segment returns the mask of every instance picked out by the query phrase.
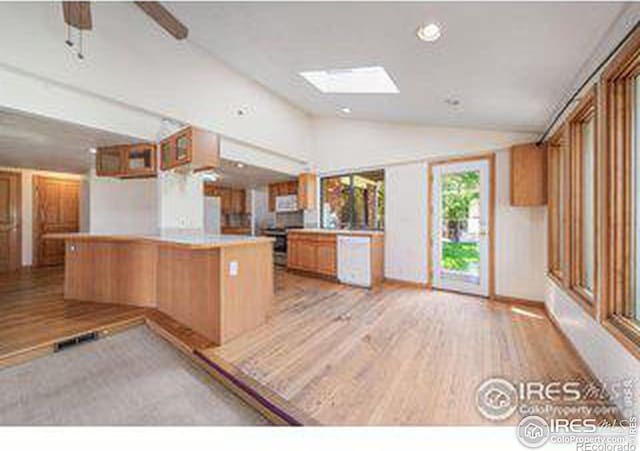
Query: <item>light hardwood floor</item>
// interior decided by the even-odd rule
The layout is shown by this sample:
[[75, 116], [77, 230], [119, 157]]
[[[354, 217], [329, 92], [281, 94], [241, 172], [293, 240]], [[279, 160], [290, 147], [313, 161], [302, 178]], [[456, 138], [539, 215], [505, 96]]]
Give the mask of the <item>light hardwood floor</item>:
[[144, 309], [119, 305], [75, 301], [71, 302], [64, 301], [63, 294], [64, 273], [62, 267], [50, 267], [31, 270], [31, 269], [0, 273], [0, 365], [16, 363], [22, 359], [32, 357], [31, 353], [43, 353], [50, 352], [52, 344], [63, 339], [94, 331], [103, 331], [110, 328], [116, 329], [144, 322]]
[[[344, 425], [450, 425], [487, 423], [476, 410], [475, 393], [481, 382], [490, 377], [502, 377], [510, 381], [590, 381], [588, 371], [541, 308], [492, 302], [473, 297], [433, 291], [387, 282], [381, 290], [370, 291], [278, 271], [276, 277], [276, 310], [267, 324], [222, 346], [204, 351], [211, 359], [222, 359], [279, 395], [298, 409], [321, 424]], [[515, 416], [508, 423], [518, 422]]]
[[[475, 390], [485, 378], [500, 376], [512, 381], [558, 381], [591, 380], [587, 369], [540, 308], [490, 302], [477, 298], [388, 283], [376, 290], [356, 288], [277, 270], [275, 274], [276, 304], [267, 324], [217, 348], [207, 340], [159, 312], [142, 308], [62, 300], [63, 273], [61, 267], [0, 274], [0, 363], [15, 363], [15, 356], [26, 350], [41, 349], [62, 338], [89, 331], [146, 321], [151, 327], [185, 352], [210, 359], [303, 424], [358, 425], [460, 425], [485, 423], [475, 406]], [[515, 415], [507, 423], [518, 421]]]

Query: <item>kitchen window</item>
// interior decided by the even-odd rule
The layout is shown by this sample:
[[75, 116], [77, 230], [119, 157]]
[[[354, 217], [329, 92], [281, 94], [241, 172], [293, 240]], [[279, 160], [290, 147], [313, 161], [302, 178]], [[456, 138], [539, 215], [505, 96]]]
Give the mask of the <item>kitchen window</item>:
[[323, 228], [332, 229], [382, 230], [384, 226], [384, 170], [372, 171], [324, 177], [321, 180], [321, 223]]

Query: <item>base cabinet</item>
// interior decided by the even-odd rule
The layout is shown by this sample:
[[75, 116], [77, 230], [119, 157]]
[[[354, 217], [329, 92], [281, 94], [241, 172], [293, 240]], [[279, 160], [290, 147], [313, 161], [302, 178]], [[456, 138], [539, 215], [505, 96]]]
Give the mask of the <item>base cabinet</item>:
[[[338, 262], [341, 255], [345, 257], [344, 253], [340, 254], [338, 239], [342, 234], [316, 232], [290, 231], [287, 236], [287, 268], [298, 270], [338, 279]], [[368, 234], [363, 232], [357, 235], [350, 232], [349, 236], [363, 236], [368, 238], [367, 244], [369, 257], [367, 261], [368, 268], [356, 268], [356, 270], [366, 270], [370, 274], [369, 283], [364, 285], [356, 284], [357, 285], [374, 287], [380, 285], [384, 279], [384, 235], [379, 233]]]
[[337, 249], [335, 236], [332, 240], [322, 240], [317, 243], [316, 250], [316, 271], [321, 274], [335, 277], [337, 274]]
[[305, 233], [303, 234], [290, 233], [287, 240], [288, 244], [288, 267], [294, 269], [307, 271], [333, 277], [337, 276], [336, 240], [336, 236], [325, 236]]

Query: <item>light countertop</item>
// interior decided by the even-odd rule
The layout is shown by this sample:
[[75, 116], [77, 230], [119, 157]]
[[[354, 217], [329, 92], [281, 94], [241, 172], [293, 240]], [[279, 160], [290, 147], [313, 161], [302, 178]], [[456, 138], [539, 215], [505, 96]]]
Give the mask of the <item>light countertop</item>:
[[162, 244], [175, 245], [188, 248], [197, 249], [219, 248], [229, 246], [249, 245], [274, 242], [274, 238], [264, 237], [258, 237], [238, 235], [217, 235], [207, 234], [190, 231], [165, 231], [152, 234], [105, 234], [83, 233], [56, 233], [44, 235], [43, 238], [48, 239], [60, 239], [82, 241], [111, 241], [134, 242], [148, 242]]
[[333, 235], [354, 236], [384, 236], [384, 231], [374, 230], [361, 230], [339, 229], [306, 228], [302, 229], [292, 229], [288, 230], [288, 234], [295, 233], [300, 233], [323, 234]]

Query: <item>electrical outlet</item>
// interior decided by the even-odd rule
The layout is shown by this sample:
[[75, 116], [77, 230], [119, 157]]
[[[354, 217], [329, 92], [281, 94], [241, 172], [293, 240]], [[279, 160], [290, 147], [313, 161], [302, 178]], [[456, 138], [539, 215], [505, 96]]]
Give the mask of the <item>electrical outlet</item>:
[[235, 260], [234, 260], [229, 263], [229, 273], [231, 277], [233, 277], [237, 276], [238, 272], [238, 262]]

